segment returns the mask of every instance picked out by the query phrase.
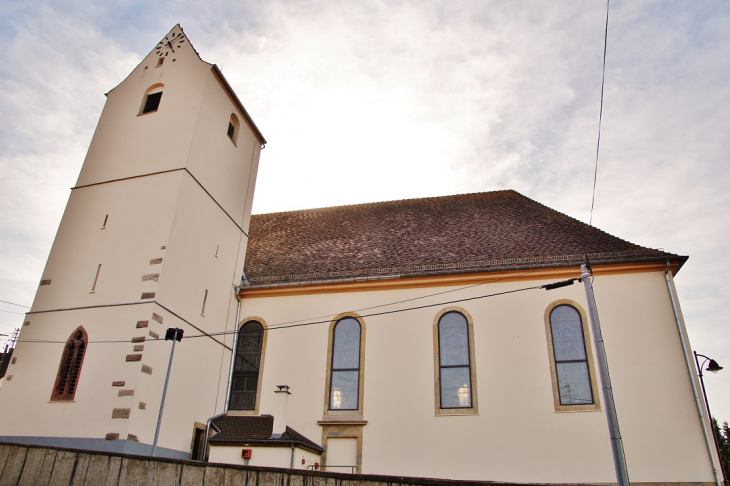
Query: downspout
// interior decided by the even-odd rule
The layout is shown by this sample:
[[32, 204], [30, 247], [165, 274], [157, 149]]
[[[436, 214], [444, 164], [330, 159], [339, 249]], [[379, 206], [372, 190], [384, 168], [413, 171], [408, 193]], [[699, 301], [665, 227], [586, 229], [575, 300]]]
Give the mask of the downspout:
[[718, 470], [715, 465], [714, 459], [712, 453], [712, 447], [709, 438], [708, 432], [700, 399], [694, 377], [694, 371], [692, 367], [690, 355], [682, 325], [675, 296], [669, 275], [670, 267], [670, 262], [668, 259], [665, 274], [665, 278], [670, 297], [676, 323], [678, 330], [693, 391], [706, 445], [717, 486], [722, 486], [722, 482], [719, 476]]
[[294, 458], [295, 448], [295, 444], [292, 440], [291, 445], [291, 454], [290, 465], [290, 469], [294, 469]]
[[237, 301], [237, 306], [235, 322], [234, 341], [233, 340], [231, 363], [226, 394], [226, 400], [223, 412], [207, 419], [206, 431], [204, 439], [204, 445], [203, 450], [204, 458], [207, 453], [208, 442], [212, 421], [226, 415], [229, 409], [230, 395], [230, 390], [233, 376], [233, 372], [237, 347], [239, 329], [238, 324], [240, 317], [241, 300], [239, 294], [240, 286], [234, 286], [234, 290]]
[[[238, 341], [239, 329], [239, 325], [238, 325], [240, 317], [241, 301], [239, 294], [241, 286], [234, 287], [235, 295], [238, 302], [237, 305], [235, 324], [234, 339], [232, 347], [232, 353], [227, 388], [225, 405], [223, 414], [227, 413], [229, 409], [230, 397], [230, 393], [232, 382]], [[245, 273], [244, 278], [245, 280]]]
[[210, 435], [210, 431], [211, 425], [217, 429], [219, 433], [221, 431], [211, 423], [216, 419], [226, 415], [225, 412], [211, 417], [207, 420], [206, 429], [203, 446], [203, 462], [207, 462], [208, 456], [207, 458], [208, 440]]

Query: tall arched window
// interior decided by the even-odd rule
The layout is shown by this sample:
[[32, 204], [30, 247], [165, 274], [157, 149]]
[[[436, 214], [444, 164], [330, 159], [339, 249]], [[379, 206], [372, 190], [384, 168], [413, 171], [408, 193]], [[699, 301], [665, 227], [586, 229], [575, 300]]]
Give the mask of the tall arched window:
[[472, 391], [472, 378], [470, 336], [468, 321], [462, 313], [454, 311], [443, 313], [438, 322], [438, 341], [440, 397], [440, 409], [449, 409], [472, 408], [473, 404]]
[[260, 322], [252, 320], [245, 323], [239, 331], [233, 375], [230, 394], [229, 409], [234, 410], [256, 410], [257, 396], [261, 364], [262, 350], [264, 339], [264, 328]]
[[84, 328], [80, 326], [72, 334], [65, 345], [58, 373], [52, 394], [51, 401], [73, 401], [77, 387], [81, 369], [86, 352], [88, 343], [88, 337]]
[[554, 398], [554, 403], [556, 410], [593, 410], [599, 408], [598, 398], [592, 360], [591, 349], [587, 341], [588, 332], [583, 312], [572, 301], [558, 301], [549, 306], [546, 312], [546, 323]]
[[359, 410], [360, 359], [361, 329], [358, 320], [352, 317], [345, 317], [337, 322], [333, 329], [332, 344], [332, 354], [329, 405], [329, 410]]

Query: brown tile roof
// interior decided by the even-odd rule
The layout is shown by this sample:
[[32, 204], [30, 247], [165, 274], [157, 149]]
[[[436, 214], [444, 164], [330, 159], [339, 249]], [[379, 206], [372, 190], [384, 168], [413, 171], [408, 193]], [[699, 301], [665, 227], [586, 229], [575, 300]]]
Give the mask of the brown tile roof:
[[354, 280], [364, 278], [489, 271], [554, 266], [577, 266], [587, 253], [594, 264], [635, 261], [678, 260], [681, 265], [687, 258], [637, 245], [618, 238], [547, 207], [512, 190], [385, 202], [256, 215], [252, 216], [245, 268], [246, 277], [252, 286], [284, 285], [298, 282]]
[[289, 447], [292, 442], [312, 451], [321, 453], [325, 450], [313, 441], [287, 426], [285, 431], [280, 437], [272, 438], [274, 419], [272, 415], [250, 416], [236, 416], [226, 415], [216, 419], [211, 423], [221, 431], [209, 439], [210, 443], [249, 443], [253, 445], [274, 446], [279, 445]]

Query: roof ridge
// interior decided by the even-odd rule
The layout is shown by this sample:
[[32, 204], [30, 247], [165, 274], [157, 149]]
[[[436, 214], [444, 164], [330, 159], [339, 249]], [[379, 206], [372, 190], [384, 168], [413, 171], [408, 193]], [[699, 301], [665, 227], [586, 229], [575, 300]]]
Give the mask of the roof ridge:
[[268, 213], [253, 214], [251, 217], [277, 215], [291, 213], [300, 213], [308, 211], [331, 210], [331, 209], [350, 208], [393, 203], [424, 201], [438, 199], [444, 199], [467, 196], [473, 196], [490, 194], [509, 193], [513, 193], [525, 197], [527, 197], [512, 189], [504, 189], [500, 190], [478, 192], [466, 193], [438, 196], [430, 196], [418, 198], [397, 199], [381, 201], [370, 202], [318, 207], [284, 211], [279, 211]]

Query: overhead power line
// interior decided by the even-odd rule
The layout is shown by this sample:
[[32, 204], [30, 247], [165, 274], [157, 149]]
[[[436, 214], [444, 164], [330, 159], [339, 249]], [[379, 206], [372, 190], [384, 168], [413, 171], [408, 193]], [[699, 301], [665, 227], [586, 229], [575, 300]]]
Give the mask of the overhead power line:
[[601, 128], [604, 93], [605, 74], [607, 43], [607, 38], [609, 14], [609, 0], [607, 0], [606, 13], [606, 19], [604, 37], [604, 48], [603, 57], [602, 76], [601, 89], [600, 102], [599, 117], [598, 132], [595, 164], [591, 206], [589, 222], [589, 225], [592, 226], [592, 220], [595, 198], [595, 192], [597, 180], [597, 174], [599, 155]]
[[[359, 316], [363, 318], [380, 316], [436, 307], [511, 294], [530, 290], [543, 289], [549, 290], [569, 285], [580, 279], [577, 277], [566, 280], [549, 284], [527, 287], [477, 296], [449, 301], [406, 308], [367, 314]], [[267, 327], [267, 331], [277, 330], [330, 323], [331, 319], [292, 324], [278, 324]], [[234, 334], [236, 331], [223, 331], [225, 332], [192, 335], [183, 337], [183, 339], [229, 335]], [[22, 339], [17, 342], [43, 344], [65, 344], [67, 341], [60, 341], [44, 340]], [[128, 343], [131, 341], [127, 340], [111, 340], [89, 341], [89, 344]], [[146, 342], [163, 342], [163, 340], [154, 339], [156, 340]]]
[[28, 306], [22, 305], [7, 301], [1, 300], [0, 301], [1, 302], [7, 304], [16, 306], [30, 309], [30, 307]]

